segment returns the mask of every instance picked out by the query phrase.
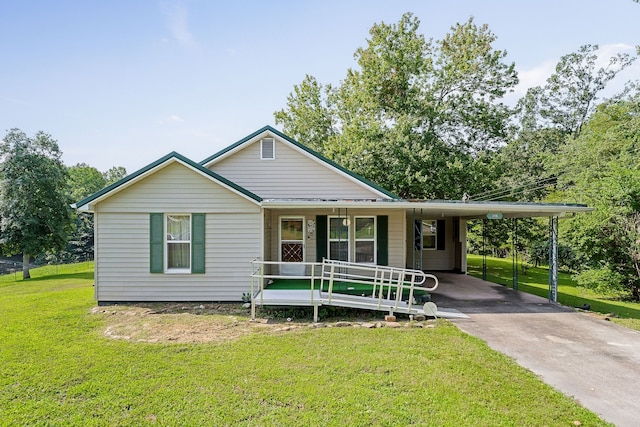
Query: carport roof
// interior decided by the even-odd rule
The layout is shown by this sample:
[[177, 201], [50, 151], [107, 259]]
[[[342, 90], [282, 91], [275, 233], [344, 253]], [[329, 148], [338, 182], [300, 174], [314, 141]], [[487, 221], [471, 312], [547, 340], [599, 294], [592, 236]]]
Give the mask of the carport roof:
[[348, 200], [306, 199], [266, 199], [261, 202], [263, 207], [273, 209], [290, 209], [311, 208], [315, 209], [328, 208], [399, 209], [409, 212], [422, 210], [422, 215], [442, 217], [460, 217], [466, 219], [474, 219], [487, 218], [488, 216], [508, 218], [540, 217], [563, 216], [569, 213], [578, 213], [589, 212], [594, 209], [582, 204], [555, 203], [501, 202], [491, 202], [440, 200], [394, 200], [382, 199]]

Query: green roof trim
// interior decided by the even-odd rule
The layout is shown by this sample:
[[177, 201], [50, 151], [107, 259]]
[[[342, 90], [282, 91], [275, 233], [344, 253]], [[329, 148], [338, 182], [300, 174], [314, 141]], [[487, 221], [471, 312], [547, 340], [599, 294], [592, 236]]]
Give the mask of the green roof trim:
[[378, 191], [393, 199], [401, 199], [399, 196], [383, 188], [361, 176], [347, 169], [308, 147], [289, 137], [271, 126], [267, 125], [233, 144], [200, 162], [201, 165], [205, 165], [212, 161], [233, 150], [266, 131], [270, 132], [276, 135], [299, 148], [323, 162], [333, 167], [357, 180], [366, 185], [373, 188]]
[[74, 204], [77, 207], [84, 206], [125, 184], [154, 169], [172, 159], [176, 159], [235, 190], [253, 200], [257, 202], [261, 202], [262, 198], [246, 189], [211, 171], [200, 164], [193, 161], [174, 151], [166, 155], [152, 163], [127, 176], [80, 201]]

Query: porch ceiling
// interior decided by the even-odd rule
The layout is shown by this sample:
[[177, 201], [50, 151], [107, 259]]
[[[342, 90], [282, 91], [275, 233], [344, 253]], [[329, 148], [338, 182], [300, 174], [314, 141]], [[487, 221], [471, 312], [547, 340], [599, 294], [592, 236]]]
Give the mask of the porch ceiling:
[[269, 209], [322, 209], [343, 208], [374, 209], [398, 209], [403, 210], [410, 214], [422, 210], [422, 214], [434, 217], [460, 217], [464, 219], [474, 219], [487, 218], [487, 214], [500, 214], [505, 218], [511, 218], [564, 216], [569, 214], [589, 212], [594, 209], [584, 205], [578, 204], [502, 202], [471, 202], [443, 200], [394, 200], [380, 199], [358, 200], [330, 200], [308, 199], [270, 199], [262, 201], [262, 207]]

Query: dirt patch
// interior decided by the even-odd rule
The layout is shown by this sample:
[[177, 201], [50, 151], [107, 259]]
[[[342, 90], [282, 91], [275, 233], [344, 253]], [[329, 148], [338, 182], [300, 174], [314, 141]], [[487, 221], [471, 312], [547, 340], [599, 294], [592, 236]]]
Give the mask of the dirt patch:
[[110, 338], [143, 342], [164, 342], [187, 343], [221, 342], [230, 340], [259, 331], [264, 332], [278, 332], [287, 331], [302, 327], [304, 324], [263, 318], [259, 318], [254, 321], [250, 320], [249, 310], [238, 304], [162, 303], [142, 303], [138, 304], [98, 306], [91, 309], [91, 314], [103, 316], [106, 324], [104, 335]]
[[340, 327], [348, 326], [352, 327], [373, 328], [390, 327], [430, 328], [435, 327], [434, 321], [416, 321], [412, 320], [399, 322], [377, 320], [370, 315], [363, 319], [359, 315], [359, 311], [354, 311], [355, 317], [341, 315], [339, 318], [327, 318], [324, 323], [314, 323], [309, 319], [274, 318], [269, 314], [258, 310], [259, 315], [255, 321], [250, 321], [250, 310], [237, 303], [207, 304], [192, 303], [140, 303], [123, 305], [97, 306], [90, 310], [91, 315], [102, 316], [105, 322], [104, 335], [109, 338], [139, 342], [164, 343], [191, 343], [222, 342], [235, 339], [253, 333], [281, 333], [309, 328]]

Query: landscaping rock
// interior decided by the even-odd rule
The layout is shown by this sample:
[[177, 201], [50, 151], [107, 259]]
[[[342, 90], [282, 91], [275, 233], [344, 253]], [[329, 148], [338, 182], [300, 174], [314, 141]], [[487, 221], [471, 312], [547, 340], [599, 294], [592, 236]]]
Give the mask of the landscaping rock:
[[414, 320], [418, 322], [425, 321], [427, 316], [419, 314], [414, 316]]
[[392, 321], [388, 321], [385, 323], [385, 327], [390, 328], [398, 328], [402, 326], [399, 322]]
[[380, 328], [384, 327], [384, 324], [381, 322], [376, 322], [375, 326], [376, 328]]
[[327, 327], [327, 325], [323, 323], [313, 323], [312, 326], [314, 328], [323, 328]]
[[337, 327], [348, 327], [352, 326], [352, 323], [350, 322], [343, 321], [339, 321], [335, 323], [336, 328]]
[[369, 322], [365, 322], [360, 325], [364, 328], [375, 328], [377, 324]]

